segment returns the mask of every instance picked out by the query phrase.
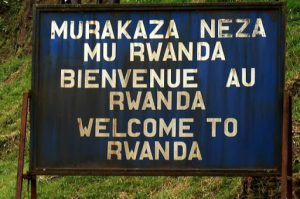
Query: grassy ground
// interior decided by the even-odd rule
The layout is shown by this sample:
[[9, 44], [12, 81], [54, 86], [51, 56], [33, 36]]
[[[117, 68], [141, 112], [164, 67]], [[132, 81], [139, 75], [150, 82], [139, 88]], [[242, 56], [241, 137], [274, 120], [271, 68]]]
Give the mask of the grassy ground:
[[[286, 73], [286, 80], [287, 84], [291, 83], [292, 82], [296, 79], [300, 79], [300, 33], [299, 35], [300, 29], [300, 1], [290, 0], [288, 2], [288, 14], [287, 39], [287, 43], [286, 64], [287, 68]], [[293, 120], [300, 120], [300, 100], [299, 95], [298, 95], [293, 98]]]
[[[138, 198], [232, 198], [236, 197], [241, 193], [242, 187], [241, 178], [209, 177], [38, 177], [38, 193], [41, 198], [100, 198]], [[20, 120], [21, 102], [22, 93], [30, 88], [30, 78], [31, 58], [27, 55], [15, 55], [16, 49], [14, 45], [16, 39], [7, 36], [8, 30], [15, 33], [18, 24], [13, 21], [19, 18], [17, 14], [21, 7], [17, 2], [12, 0], [5, 3], [12, 9], [2, 15], [0, 10], [0, 45], [2, 46], [0, 52], [1, 59], [0, 64], [0, 173], [0, 199], [13, 198], [15, 190], [17, 163], [17, 146]], [[300, 77], [300, 13], [300, 1], [296, 0], [288, 0], [288, 7], [289, 18], [287, 30], [287, 68], [286, 79], [288, 84], [292, 84], [295, 78]], [[300, 120], [300, 98], [295, 96], [294, 100], [293, 117], [294, 121]], [[145, 0], [137, 2], [156, 3], [161, 1], [157, 0]], [[26, 190], [27, 183], [25, 183], [23, 195], [26, 199], [28, 195]], [[136, 2], [131, 0], [124, 0], [123, 3]], [[170, 2], [187, 2], [185, 1], [171, 0]], [[16, 15], [11, 19], [7, 16], [14, 14]], [[0, 0], [0, 5], [4, 4], [4, 0]]]

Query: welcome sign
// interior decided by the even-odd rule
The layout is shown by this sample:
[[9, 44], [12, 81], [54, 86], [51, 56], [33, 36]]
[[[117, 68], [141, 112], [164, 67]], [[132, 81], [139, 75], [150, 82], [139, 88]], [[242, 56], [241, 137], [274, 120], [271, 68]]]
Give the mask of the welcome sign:
[[284, 71], [284, 18], [281, 4], [256, 5], [244, 4], [238, 6], [234, 4], [225, 5], [145, 6], [120, 5], [108, 7], [88, 6], [73, 7], [53, 6], [36, 6], [35, 11], [35, 34], [33, 78], [32, 86], [31, 147], [31, 172], [39, 174], [77, 174], [180, 175], [216, 174], [265, 173], [279, 173], [281, 165], [281, 153]]

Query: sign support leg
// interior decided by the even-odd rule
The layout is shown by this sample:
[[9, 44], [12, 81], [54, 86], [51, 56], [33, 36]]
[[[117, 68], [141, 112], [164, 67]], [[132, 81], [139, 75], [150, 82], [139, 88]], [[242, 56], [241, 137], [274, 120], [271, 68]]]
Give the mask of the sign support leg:
[[20, 137], [19, 150], [18, 165], [17, 176], [16, 199], [21, 199], [22, 195], [22, 187], [24, 176], [23, 172], [24, 166], [25, 147], [26, 137], [27, 119], [28, 111], [28, 107], [30, 95], [29, 91], [23, 94], [22, 112], [21, 121]]
[[291, 111], [292, 103], [291, 98], [286, 92], [284, 95], [283, 120], [283, 134], [282, 141], [283, 139], [282, 150], [282, 163], [281, 182], [281, 199], [291, 199], [292, 197], [292, 127]]
[[31, 184], [30, 182], [31, 186], [31, 199], [36, 199], [37, 197], [37, 185], [36, 176], [31, 176], [31, 180], [30, 178]]

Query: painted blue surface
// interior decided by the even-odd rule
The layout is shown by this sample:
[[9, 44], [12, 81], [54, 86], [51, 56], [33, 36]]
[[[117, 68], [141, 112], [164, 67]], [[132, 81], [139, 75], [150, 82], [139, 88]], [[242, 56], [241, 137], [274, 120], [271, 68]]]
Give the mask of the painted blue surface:
[[[37, 48], [38, 61], [33, 71], [33, 144], [33, 168], [65, 168], [82, 169], [102, 168], [183, 169], [201, 169], [205, 170], [216, 169], [236, 169], [240, 170], [255, 169], [280, 169], [281, 159], [282, 101], [283, 85], [283, 76], [282, 31], [281, 16], [277, 10], [207, 11], [201, 11], [148, 11], [138, 12], [122, 11], [112, 14], [108, 11], [72, 12], [41, 12], [37, 25], [38, 29], [37, 36], [39, 42]], [[221, 41], [225, 55], [226, 60], [206, 61], [151, 62], [129, 61], [129, 43], [134, 41], [125, 39], [117, 40], [106, 39], [102, 40], [91, 39], [87, 40], [83, 38], [78, 40], [58, 38], [54, 40], [50, 40], [51, 28], [51, 21], [55, 20], [59, 26], [64, 20], [73, 21], [100, 20], [101, 31], [106, 20], [111, 20], [114, 30], [116, 30], [116, 20], [133, 20], [128, 31], [133, 36], [138, 19], [147, 21], [151, 19], [175, 20], [180, 38], [168, 40], [175, 43], [180, 42], [197, 42], [204, 41], [212, 44], [217, 41]], [[143, 89], [121, 88], [118, 81], [119, 88], [111, 89], [60, 88], [60, 69], [99, 69], [170, 69], [197, 68], [198, 72], [196, 80], [199, 84], [199, 88], [189, 89], [180, 87], [176, 89], [164, 88]], [[81, 117], [86, 126], [89, 118], [117, 118], [119, 128], [122, 132], [126, 131], [127, 121], [131, 118], [137, 118], [142, 121], [147, 118], [164, 118], [166, 122], [174, 118], [194, 118], [195, 122], [190, 131], [195, 133], [193, 138], [171, 138], [171, 136], [146, 138], [143, 135], [137, 138], [99, 138], [92, 136], [88, 138], [80, 137], [77, 121], [77, 117]], [[164, 110], [109, 111], [109, 91], [130, 91], [133, 95], [140, 91], [151, 91], [155, 97], [156, 90], [164, 92], [172, 91], [174, 99], [176, 91], [188, 91], [193, 97], [195, 91], [200, 90], [207, 110], [192, 110], [180, 111], [176, 109], [173, 102], [173, 110]], [[170, 154], [173, 154], [172, 142], [183, 141], [189, 149], [193, 140], [198, 142], [203, 160], [186, 160], [182, 161], [166, 160], [126, 160], [124, 152], [122, 160], [106, 160], [108, 140], [127, 141], [133, 146], [137, 141], [148, 141], [154, 150], [154, 141], [159, 141], [163, 146], [166, 141], [170, 141]], [[225, 18], [233, 19], [242, 18], [250, 18], [251, 22], [245, 32], [252, 32], [256, 18], [262, 18], [267, 37], [247, 38], [200, 38], [199, 19], [205, 19], [209, 22], [212, 18], [216, 19]], [[83, 45], [86, 41], [92, 46], [97, 42], [117, 42], [117, 58], [114, 62], [96, 61], [83, 62]], [[236, 68], [240, 78], [242, 68], [256, 68], [256, 82], [253, 87], [229, 88], [225, 87], [229, 73], [231, 68]], [[223, 123], [217, 125], [217, 137], [211, 137], [211, 125], [206, 122], [208, 117], [229, 118], [236, 118], [238, 122], [238, 133], [236, 137], [229, 138], [224, 135]], [[150, 42], [154, 45], [158, 42], [167, 42], [167, 39], [149, 40], [139, 39], [135, 42]], [[234, 34], [240, 26], [232, 24], [229, 32]], [[160, 32], [165, 34], [166, 26]], [[136, 131], [143, 131], [138, 126]], [[149, 27], [145, 24], [147, 32]]]

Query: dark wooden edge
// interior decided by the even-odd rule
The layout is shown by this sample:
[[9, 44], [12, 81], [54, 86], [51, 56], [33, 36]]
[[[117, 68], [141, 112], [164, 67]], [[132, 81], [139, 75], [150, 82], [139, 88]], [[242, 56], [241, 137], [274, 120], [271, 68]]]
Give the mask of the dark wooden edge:
[[48, 11], [77, 11], [75, 10], [82, 11], [133, 11], [137, 12], [142, 11], [162, 11], [167, 10], [171, 11], [186, 10], [247, 10], [251, 9], [260, 10], [271, 10], [275, 8], [280, 8], [286, 5], [286, 2], [280, 1], [275, 1], [273, 2], [239, 2], [217, 3], [173, 3], [167, 4], [163, 3], [159, 4], [138, 4], [140, 3], [134, 4], [73, 4], [55, 5], [35, 4], [34, 7], [39, 10]]
[[37, 197], [37, 182], [36, 175], [33, 175], [31, 179], [31, 199], [36, 199]]
[[30, 92], [27, 92], [23, 94], [22, 110], [21, 117], [21, 125], [20, 132], [19, 149], [18, 164], [17, 175], [16, 194], [16, 199], [21, 199], [22, 195], [22, 187], [24, 176], [23, 172], [24, 166], [25, 149], [26, 135], [27, 124], [28, 108], [29, 100], [30, 96]]
[[38, 85], [39, 79], [39, 66], [38, 66], [40, 54], [39, 50], [39, 41], [40, 43], [38, 36], [40, 29], [40, 11], [35, 8], [37, 7], [33, 6], [33, 11], [32, 38], [32, 61], [31, 82], [31, 97], [30, 101], [31, 101], [29, 109], [30, 117], [31, 118], [30, 123], [30, 150], [29, 155], [30, 153], [29, 162], [29, 170], [31, 170], [35, 164], [35, 158], [34, 158], [36, 154], [34, 152], [36, 147], [34, 142], [36, 135], [34, 132], [35, 125], [35, 121], [37, 120], [35, 113], [35, 104], [40, 102], [36, 100], [37, 92], [39, 84]]
[[281, 198], [284, 199], [292, 199], [292, 117], [292, 104], [291, 97], [286, 93], [285, 92], [284, 99], [284, 104], [283, 125], [283, 129], [282, 150], [282, 163], [281, 182]]

